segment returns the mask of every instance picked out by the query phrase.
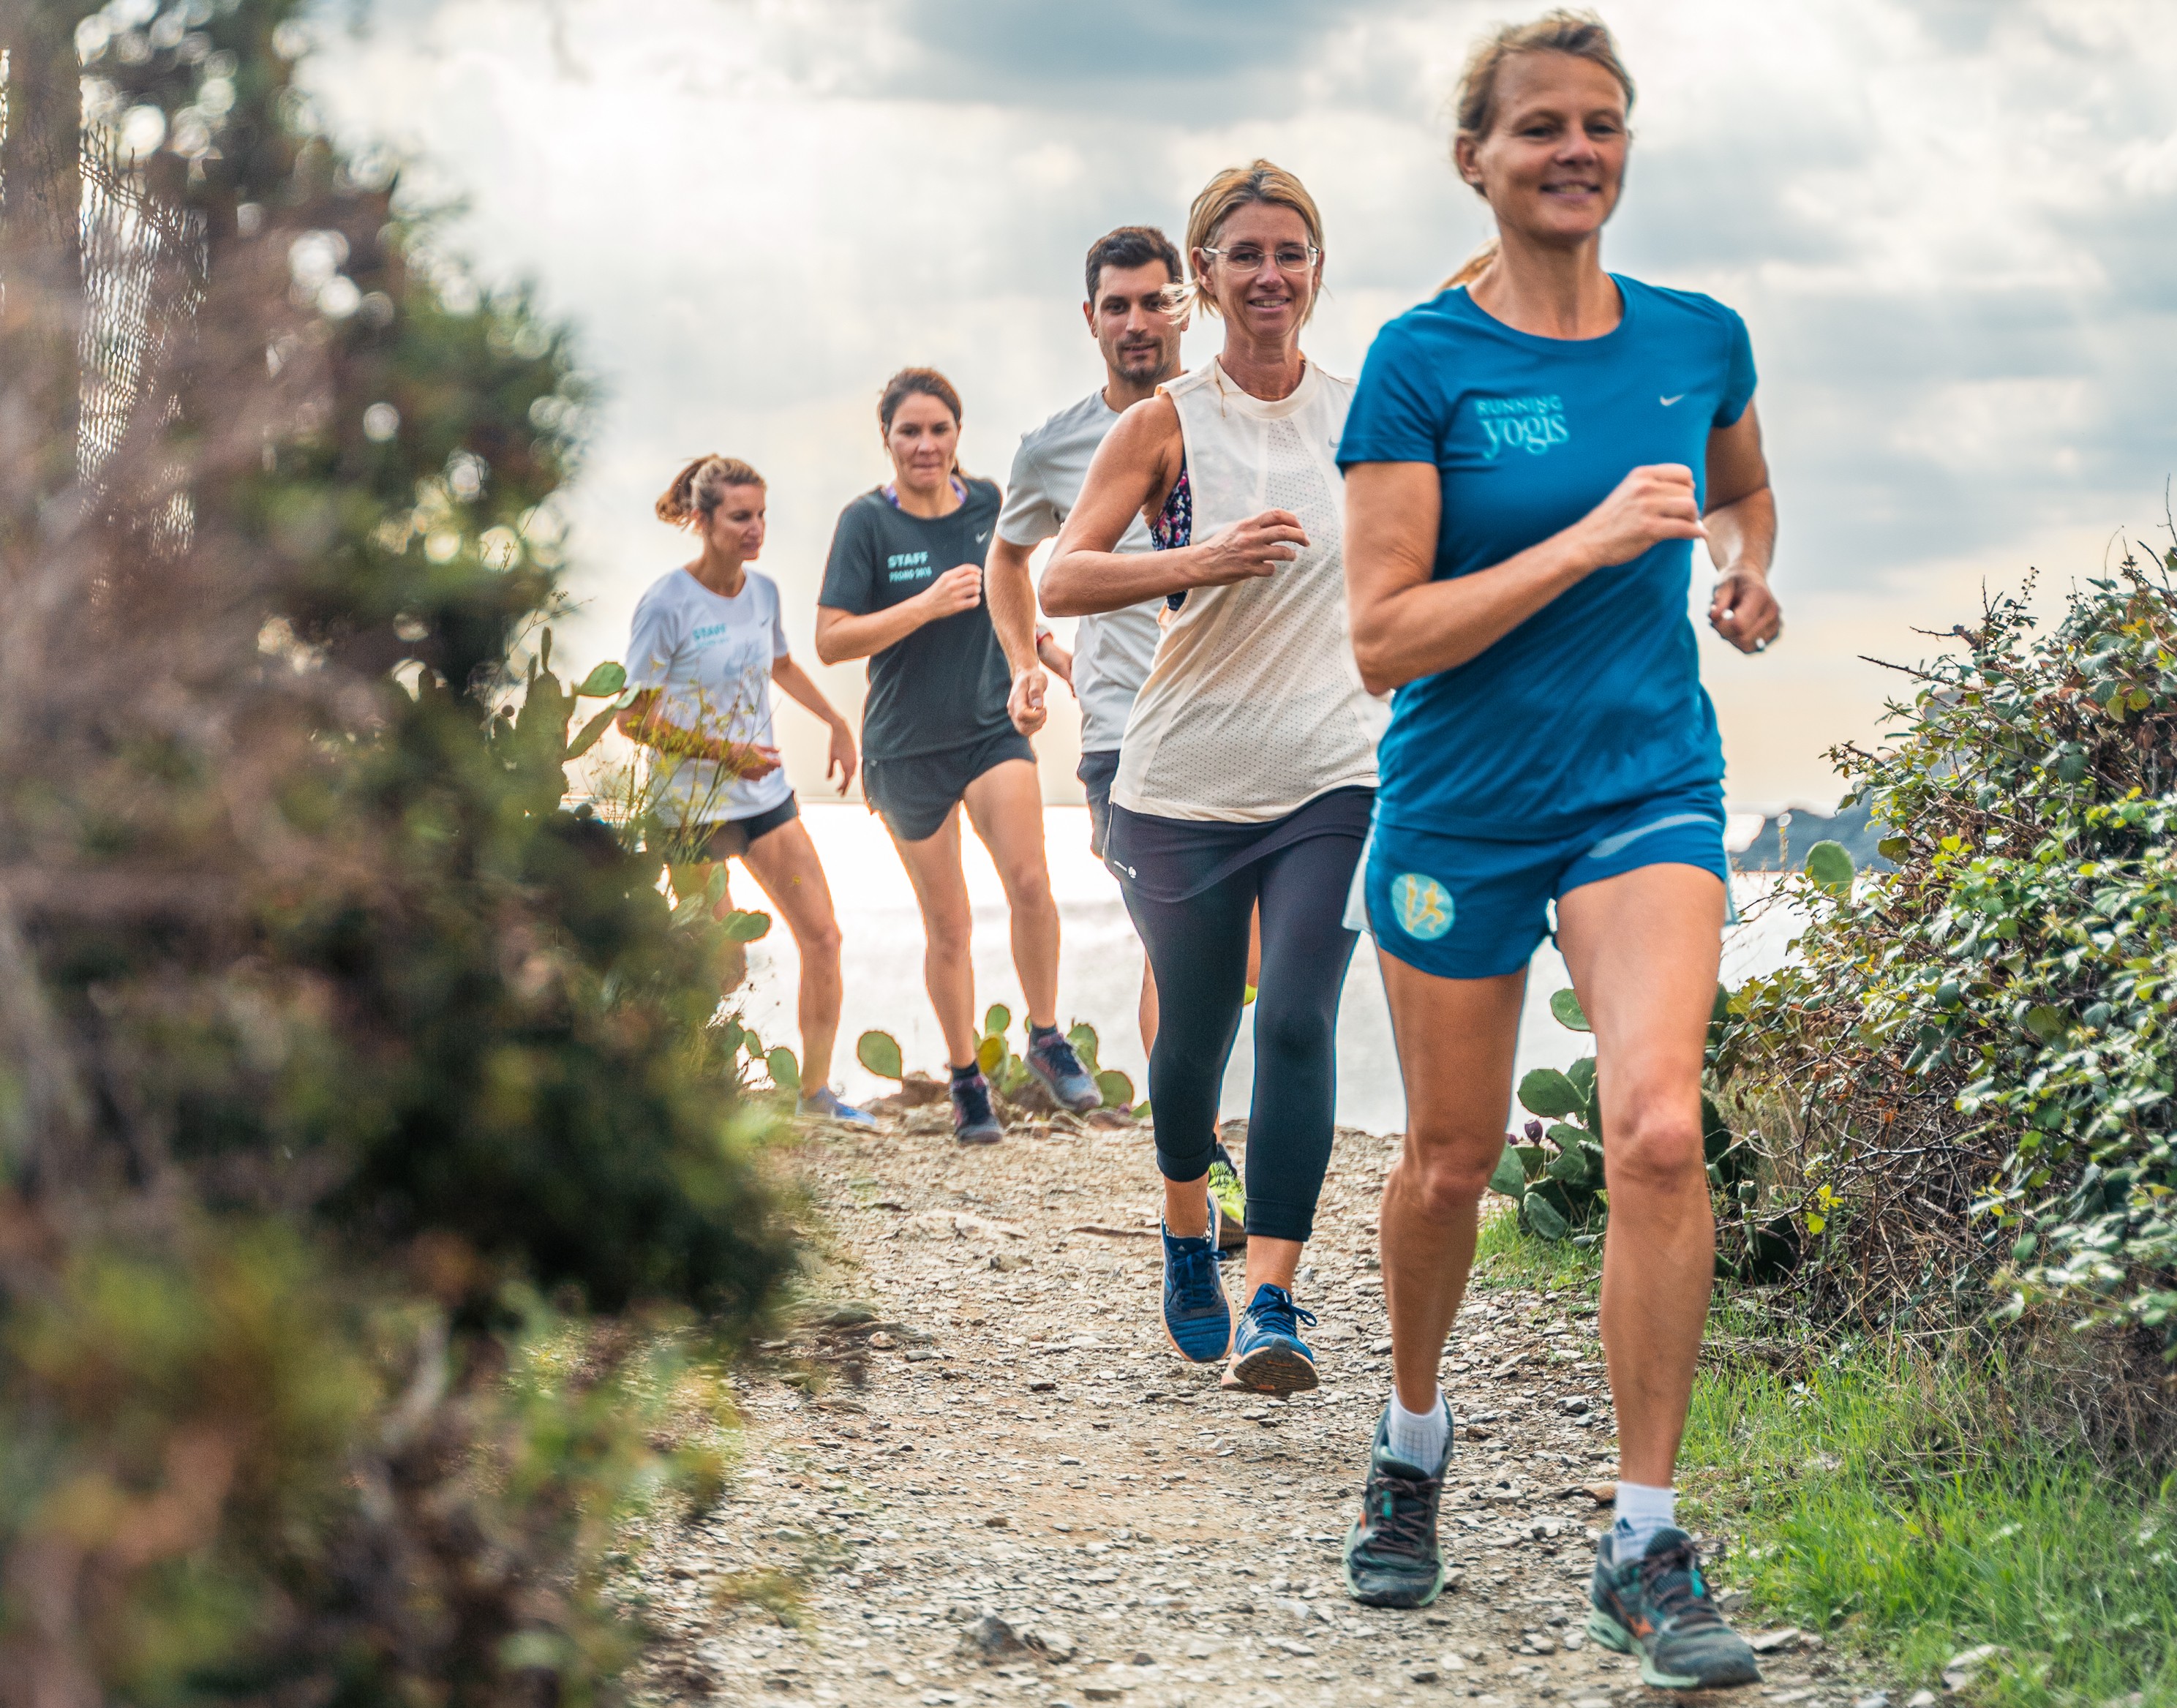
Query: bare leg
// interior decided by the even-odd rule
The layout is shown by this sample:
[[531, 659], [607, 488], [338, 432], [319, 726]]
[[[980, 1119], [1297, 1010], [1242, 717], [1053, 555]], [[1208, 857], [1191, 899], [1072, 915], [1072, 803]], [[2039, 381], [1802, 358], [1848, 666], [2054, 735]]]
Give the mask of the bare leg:
[[969, 783], [963, 799], [969, 820], [990, 854], [1007, 896], [1013, 960], [1023, 991], [1028, 1022], [1036, 1026], [1055, 1026], [1060, 938], [1059, 917], [1050, 888], [1045, 848], [1043, 807], [1037, 768], [1032, 762], [1012, 759], [991, 768]]
[[798, 817], [752, 843], [743, 856], [743, 861], [787, 924], [799, 949], [800, 966], [797, 1008], [802, 1045], [799, 1065], [805, 1090], [828, 1084], [842, 1003], [841, 936], [826, 876], [805, 825]]
[[1138, 1008], [1138, 1025], [1145, 1057], [1153, 1048], [1159, 1023], [1158, 1000], [1153, 970], [1145, 956]]
[[1209, 1215], [1205, 1175], [1189, 1181], [1176, 1181], [1166, 1176], [1164, 1181], [1165, 1230], [1176, 1237], [1200, 1238], [1207, 1235]]
[[917, 843], [892, 838], [916, 894], [925, 930], [925, 981], [942, 1033], [950, 1066], [961, 1068], [974, 1061], [974, 988], [970, 950], [972, 914], [961, 863], [960, 817], [957, 810], [950, 814], [939, 831]]
[[1426, 1413], [1434, 1401], [1442, 1353], [1464, 1294], [1476, 1245], [1479, 1202], [1503, 1150], [1525, 971], [1488, 979], [1454, 980], [1433, 977], [1386, 954], [1380, 956], [1408, 1104], [1408, 1129], [1400, 1159], [1387, 1179], [1380, 1220], [1383, 1276], [1394, 1345], [1394, 1378], [1400, 1402], [1411, 1412]]
[[1301, 1241], [1252, 1235], [1246, 1246], [1243, 1291], [1237, 1302], [1241, 1308], [1252, 1299], [1258, 1287], [1268, 1283], [1291, 1291], [1304, 1246]]
[[1653, 1487], [1669, 1486], [1684, 1424], [1714, 1274], [1714, 1228], [1702, 1145], [1700, 1096], [1705, 1033], [1716, 990], [1725, 891], [1716, 876], [1694, 866], [1660, 864], [1577, 888], [1558, 900], [1559, 942], [1596, 1038], [1610, 1203], [1600, 1312], [1626, 1481]]

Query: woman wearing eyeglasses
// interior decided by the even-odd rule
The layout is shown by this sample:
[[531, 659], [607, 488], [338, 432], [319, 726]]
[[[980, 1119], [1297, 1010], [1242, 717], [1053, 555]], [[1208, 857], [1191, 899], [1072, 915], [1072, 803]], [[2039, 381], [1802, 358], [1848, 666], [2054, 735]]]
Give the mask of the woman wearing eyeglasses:
[[[1356, 936], [1341, 920], [1378, 780], [1374, 750], [1387, 713], [1363, 689], [1351, 657], [1343, 585], [1341, 483], [1334, 460], [1354, 382], [1323, 373], [1299, 346], [1322, 285], [1322, 225], [1314, 201], [1296, 177], [1262, 160], [1219, 173], [1194, 200], [1187, 228], [1188, 295], [1226, 326], [1221, 355], [1128, 410], [1100, 446], [1041, 586], [1052, 614], [1092, 614], [1165, 597], [1165, 632], [1123, 734], [1105, 852], [1150, 958], [1164, 1013], [1149, 1063], [1159, 1166], [1165, 1181], [1165, 1323], [1176, 1350], [1196, 1363], [1232, 1356], [1226, 1384], [1284, 1393], [1314, 1388], [1318, 1377], [1291, 1290], [1333, 1147], [1335, 1018]], [[1216, 1269], [1217, 1215], [1206, 1190], [1221, 1083], [1242, 1012], [1252, 914], [1262, 920], [1255, 1073], [1247, 1139], [1246, 1300], [1236, 1329]], [[1122, 554], [1115, 548], [1137, 513], [1149, 519], [1156, 552]]]

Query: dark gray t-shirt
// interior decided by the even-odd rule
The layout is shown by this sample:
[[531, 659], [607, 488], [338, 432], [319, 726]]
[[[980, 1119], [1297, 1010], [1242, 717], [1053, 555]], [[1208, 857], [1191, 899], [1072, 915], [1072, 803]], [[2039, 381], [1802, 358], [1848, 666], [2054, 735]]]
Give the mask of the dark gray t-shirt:
[[[870, 658], [862, 729], [864, 753], [872, 761], [898, 759], [969, 745], [1012, 727], [1006, 707], [1012, 676], [985, 603], [928, 624]], [[947, 516], [925, 520], [906, 513], [874, 488], [845, 507], [835, 532], [819, 603], [826, 606], [865, 616], [919, 595], [941, 575], [961, 564], [983, 565], [1001, 504], [1000, 488], [992, 481], [968, 478], [964, 504]]]

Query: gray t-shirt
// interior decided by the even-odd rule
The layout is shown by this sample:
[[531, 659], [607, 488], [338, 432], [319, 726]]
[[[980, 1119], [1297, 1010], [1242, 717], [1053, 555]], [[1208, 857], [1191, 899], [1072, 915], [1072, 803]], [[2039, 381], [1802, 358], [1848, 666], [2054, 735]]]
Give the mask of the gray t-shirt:
[[[1107, 406], [1100, 389], [1024, 434], [1013, 461], [1006, 500], [996, 526], [1001, 537], [1017, 547], [1031, 548], [1058, 533], [1076, 502], [1094, 452], [1119, 417]], [[1082, 749], [1085, 753], [1117, 750], [1133, 701], [1148, 674], [1160, 633], [1158, 618], [1165, 603], [1160, 598], [1111, 612], [1080, 618], [1074, 647], [1073, 686], [1082, 710]], [[1146, 526], [1137, 516], [1117, 546], [1121, 552], [1144, 552], [1154, 548]]]

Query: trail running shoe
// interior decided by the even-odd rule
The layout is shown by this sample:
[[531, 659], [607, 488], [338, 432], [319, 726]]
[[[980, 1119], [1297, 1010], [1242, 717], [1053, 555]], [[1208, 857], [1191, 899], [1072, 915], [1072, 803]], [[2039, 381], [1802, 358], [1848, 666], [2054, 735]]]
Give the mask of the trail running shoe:
[[968, 1078], [952, 1078], [949, 1089], [956, 1140], [963, 1144], [996, 1143], [1003, 1136], [1003, 1128], [994, 1111], [988, 1083], [979, 1070]]
[[1221, 1142], [1216, 1145], [1208, 1175], [1208, 1188], [1220, 1213], [1219, 1250], [1230, 1250], [1247, 1244], [1244, 1188], [1238, 1172]]
[[1233, 1361], [1224, 1385], [1276, 1394], [1310, 1391], [1318, 1386], [1318, 1372], [1311, 1351], [1299, 1336], [1299, 1323], [1315, 1324], [1316, 1316], [1296, 1305], [1288, 1290], [1268, 1282], [1259, 1285], [1241, 1318], [1233, 1341]]
[[[1364, 1605], [1408, 1609], [1427, 1607], [1437, 1599], [1445, 1580], [1438, 1536], [1438, 1508], [1453, 1445], [1448, 1433], [1443, 1458], [1432, 1471], [1393, 1457], [1388, 1444], [1388, 1406], [1376, 1433], [1358, 1520], [1350, 1528], [1344, 1548], [1345, 1574], [1352, 1598]], [[1447, 1431], [1451, 1427], [1449, 1401], [1445, 1402]]]
[[1084, 1067], [1067, 1037], [1055, 1029], [1040, 1036], [1032, 1036], [1024, 1060], [1026, 1067], [1059, 1104], [1077, 1112], [1085, 1112], [1101, 1106], [1102, 1093]]
[[1225, 1356], [1231, 1340], [1231, 1311], [1218, 1272], [1217, 1247], [1219, 1212], [1214, 1196], [1209, 1203], [1209, 1231], [1201, 1237], [1174, 1236], [1166, 1231], [1162, 1234], [1165, 1263], [1163, 1296], [1164, 1323], [1175, 1349], [1192, 1363], [1212, 1363]]
[[865, 1110], [847, 1104], [828, 1086], [822, 1086], [812, 1094], [802, 1096], [796, 1107], [799, 1115], [859, 1127], [874, 1128], [878, 1125], [876, 1118]]
[[1729, 1629], [1710, 1597], [1692, 1540], [1676, 1528], [1665, 1527], [1654, 1534], [1640, 1558], [1620, 1562], [1616, 1556], [1617, 1532], [1607, 1531], [1599, 1544], [1587, 1629], [1596, 1640], [1614, 1650], [1635, 1656], [1645, 1683], [1668, 1690], [1758, 1683], [1762, 1678], [1754, 1655], [1744, 1640]]

